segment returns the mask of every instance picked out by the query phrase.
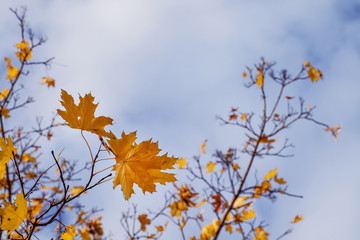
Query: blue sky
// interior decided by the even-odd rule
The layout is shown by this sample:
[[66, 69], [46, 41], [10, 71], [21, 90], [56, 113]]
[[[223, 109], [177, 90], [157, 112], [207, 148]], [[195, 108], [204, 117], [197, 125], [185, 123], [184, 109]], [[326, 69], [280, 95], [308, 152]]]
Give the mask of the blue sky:
[[[308, 103], [318, 106], [315, 112], [316, 118], [331, 125], [341, 123], [343, 128], [337, 143], [322, 128], [308, 123], [302, 123], [289, 130], [290, 139], [296, 147], [293, 151], [296, 157], [289, 159], [272, 159], [258, 164], [259, 171], [277, 167], [294, 192], [304, 195], [304, 199], [283, 199], [261, 210], [274, 231], [281, 231], [290, 218], [299, 213], [304, 214], [304, 221], [298, 224], [289, 239], [357, 239], [360, 220], [358, 173], [360, 166], [358, 154], [360, 131], [359, 123], [360, 30], [360, 1], [321, 0], [283, 1], [279, 0], [241, 1], [188, 0], [180, 1], [118, 1], [112, 0], [94, 1], [38, 1], [4, 0], [0, 9], [1, 55], [9, 55], [19, 38], [16, 20], [8, 8], [24, 5], [28, 8], [27, 19], [35, 32], [48, 37], [48, 42], [35, 54], [38, 59], [50, 57], [56, 58], [51, 70], [35, 69], [30, 79], [35, 83], [24, 85], [36, 95], [37, 102], [27, 109], [29, 116], [41, 115], [46, 117], [61, 106], [58, 101], [61, 87], [72, 94], [92, 92], [99, 104], [99, 114], [115, 118], [117, 132], [138, 130], [139, 139], [159, 139], [160, 147], [171, 154], [188, 158], [199, 153], [199, 146], [204, 139], [208, 139], [208, 152], [236, 145], [241, 139], [233, 129], [220, 126], [215, 119], [216, 114], [225, 116], [233, 105], [245, 112], [257, 108], [259, 96], [253, 91], [244, 88], [242, 74], [245, 66], [255, 64], [261, 57], [276, 61], [278, 70], [285, 68], [295, 74], [306, 59], [323, 72], [324, 80], [314, 84], [300, 84], [288, 94], [304, 97]], [[104, 223], [114, 234], [118, 235], [120, 213], [124, 205], [120, 190], [114, 191], [109, 183], [108, 199], [97, 199], [96, 193], [90, 196], [95, 204], [105, 204], [113, 207], [104, 210]], [[64, 147], [69, 157], [81, 151], [65, 139], [79, 135], [72, 130], [62, 130], [49, 148], [59, 151]], [[38, 83], [45, 74], [56, 79], [56, 88], [38, 92]], [[156, 200], [158, 196], [142, 196], [139, 192], [133, 201]]]

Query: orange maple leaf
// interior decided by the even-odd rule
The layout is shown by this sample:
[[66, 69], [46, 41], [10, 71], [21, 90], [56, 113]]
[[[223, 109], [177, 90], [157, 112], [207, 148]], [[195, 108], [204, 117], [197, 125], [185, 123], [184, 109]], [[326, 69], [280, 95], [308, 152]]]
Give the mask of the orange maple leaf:
[[116, 171], [113, 183], [113, 188], [120, 184], [125, 200], [128, 200], [134, 192], [133, 185], [135, 182], [144, 192], [149, 192], [151, 193], [156, 191], [156, 187], [155, 183], [159, 183], [164, 185], [168, 182], [173, 182], [177, 180], [173, 174], [164, 172], [160, 170], [173, 169], [173, 165], [177, 162], [177, 158], [173, 157], [168, 157], [167, 154], [161, 156], [157, 156], [161, 150], [158, 147], [158, 143], [151, 140], [141, 142], [140, 144], [135, 144], [136, 136], [136, 132], [132, 132], [128, 134], [123, 133], [120, 139], [115, 138], [108, 140], [108, 143], [115, 156], [116, 163], [113, 167], [112, 171]]
[[104, 116], [96, 117], [94, 115], [96, 109], [98, 104], [93, 104], [94, 98], [90, 93], [85, 95], [84, 97], [79, 96], [79, 105], [76, 105], [72, 96], [68, 94], [65, 90], [61, 90], [61, 104], [65, 107], [65, 111], [57, 109], [57, 113], [65, 120], [67, 125], [72, 128], [79, 129], [91, 132], [104, 137], [114, 138], [114, 134], [111, 133], [104, 130], [104, 127], [108, 125], [112, 125], [113, 119]]

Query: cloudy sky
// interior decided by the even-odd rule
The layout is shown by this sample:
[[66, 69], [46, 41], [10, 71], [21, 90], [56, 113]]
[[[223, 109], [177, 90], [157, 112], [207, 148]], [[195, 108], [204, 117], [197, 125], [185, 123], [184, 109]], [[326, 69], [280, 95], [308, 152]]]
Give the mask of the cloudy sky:
[[[304, 122], [289, 130], [290, 139], [296, 147], [293, 151], [295, 158], [263, 160], [264, 164], [257, 164], [258, 168], [271, 169], [278, 166], [280, 174], [286, 178], [292, 191], [303, 195], [303, 199], [283, 199], [258, 211], [266, 218], [274, 232], [280, 233], [290, 218], [299, 213], [304, 214], [304, 220], [298, 224], [289, 239], [357, 239], [360, 220], [360, 194], [358, 185], [359, 179], [360, 159], [357, 151], [360, 146], [360, 98], [358, 93], [360, 86], [360, 0], [292, 0], [260, 0], [256, 1], [240, 0], [217, 1], [213, 0], [151, 1], [147, 0], [121, 1], [109, 0], [47, 1], [4, 0], [0, 8], [0, 52], [2, 56], [13, 54], [15, 43], [19, 41], [19, 32], [15, 18], [8, 8], [27, 6], [27, 19], [36, 34], [47, 36], [48, 41], [37, 53], [33, 53], [34, 59], [56, 57], [51, 69], [35, 68], [25, 85], [38, 101], [26, 110], [29, 116], [48, 116], [60, 107], [59, 100], [61, 87], [73, 95], [91, 92], [99, 103], [99, 113], [115, 119], [117, 132], [137, 130], [140, 139], [150, 139], [159, 140], [160, 147], [172, 155], [190, 158], [199, 153], [199, 146], [204, 139], [208, 139], [208, 153], [231, 146], [238, 146], [241, 132], [227, 127], [223, 127], [215, 120], [216, 115], [226, 116], [231, 106], [238, 106], [241, 111], [248, 112], [258, 107], [259, 98], [256, 91], [244, 89], [242, 74], [246, 65], [251, 66], [259, 61], [260, 57], [276, 61], [278, 70], [286, 68], [295, 74], [306, 59], [323, 72], [324, 80], [314, 84], [298, 84], [288, 95], [303, 96], [307, 103], [317, 106], [315, 113], [316, 118], [331, 125], [341, 123], [343, 129], [337, 142], [319, 126]], [[119, 227], [120, 214], [126, 205], [119, 190], [113, 191], [110, 183], [106, 199], [98, 199], [98, 194], [89, 195], [94, 198], [91, 204], [100, 206], [106, 203], [104, 225], [117, 236], [122, 236]], [[78, 137], [78, 132], [63, 130], [58, 133], [50, 148], [59, 151], [64, 147], [68, 157], [80, 158], [78, 147], [66, 139]], [[39, 90], [39, 83], [44, 75], [56, 78], [56, 88]], [[133, 198], [139, 202], [157, 197], [151, 195], [144, 197], [139, 193]], [[1, 65], [1, 77], [4, 78], [5, 61]]]

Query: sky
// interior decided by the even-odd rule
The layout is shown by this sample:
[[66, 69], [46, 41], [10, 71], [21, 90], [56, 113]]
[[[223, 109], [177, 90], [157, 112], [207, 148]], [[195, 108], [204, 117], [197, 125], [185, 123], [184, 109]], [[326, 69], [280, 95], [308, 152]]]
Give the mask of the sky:
[[[277, 167], [279, 172], [288, 182], [292, 191], [304, 195], [303, 199], [284, 198], [263, 207], [259, 212], [267, 221], [274, 232], [279, 233], [294, 215], [303, 214], [304, 220], [296, 225], [293, 232], [287, 239], [358, 239], [357, 229], [360, 223], [360, 199], [358, 170], [360, 166], [358, 151], [360, 132], [360, 99], [358, 93], [360, 86], [360, 1], [356, 0], [304, 0], [298, 1], [265, 0], [251, 1], [239, 0], [217, 1], [213, 0], [151, 1], [80, 0], [76, 1], [63, 0], [47, 1], [3, 0], [0, 9], [0, 52], [2, 56], [13, 54], [20, 35], [16, 20], [9, 8], [27, 7], [27, 21], [37, 35], [47, 36], [48, 42], [33, 55], [35, 60], [56, 57], [50, 69], [34, 68], [28, 79], [31, 83], [24, 82], [25, 88], [34, 95], [36, 102], [25, 110], [28, 117], [51, 116], [59, 107], [60, 89], [64, 89], [74, 96], [91, 92], [99, 103], [98, 114], [112, 117], [115, 121], [116, 133], [136, 131], [140, 140], [152, 138], [159, 141], [159, 147], [172, 155], [189, 158], [200, 153], [199, 145], [207, 138], [208, 159], [216, 149], [226, 149], [230, 146], [238, 146], [242, 136], [239, 130], [220, 125], [216, 119], [217, 115], [226, 117], [233, 105], [247, 113], [259, 107], [259, 96], [255, 90], [244, 88], [243, 72], [246, 66], [252, 66], [262, 57], [269, 61], [277, 61], [276, 70], [287, 69], [295, 75], [306, 59], [323, 71], [324, 79], [314, 84], [300, 84], [290, 90], [289, 95], [303, 96], [309, 104], [316, 106], [315, 118], [331, 125], [342, 124], [342, 131], [337, 142], [319, 126], [304, 122], [288, 130], [290, 141], [296, 146], [292, 151], [295, 157], [287, 159], [263, 159], [256, 166], [261, 172]], [[104, 226], [116, 236], [121, 236], [119, 220], [121, 212], [126, 204], [119, 189], [114, 191], [109, 183], [108, 190], [95, 191], [87, 196], [90, 203], [100, 206], [104, 204]], [[82, 150], [76, 145], [80, 140], [78, 132], [70, 129], [59, 129], [48, 148], [59, 152], [64, 147], [66, 156], [81, 159]], [[160, 196], [155, 194], [143, 196], [139, 190], [134, 197], [134, 202], [155, 202]], [[50, 76], [56, 80], [56, 88], [49, 89], [39, 86], [42, 76]], [[0, 76], [4, 78], [5, 62], [2, 62]], [[106, 193], [106, 198], [99, 199], [99, 192]]]

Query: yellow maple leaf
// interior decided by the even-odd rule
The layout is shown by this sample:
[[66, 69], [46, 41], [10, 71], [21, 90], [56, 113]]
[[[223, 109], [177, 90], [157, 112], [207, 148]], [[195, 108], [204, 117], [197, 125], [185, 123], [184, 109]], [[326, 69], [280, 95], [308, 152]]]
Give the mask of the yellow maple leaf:
[[10, 203], [5, 201], [4, 204], [5, 208], [4, 209], [3, 208], [1, 229], [4, 230], [8, 230], [8, 234], [10, 234], [18, 228], [22, 222], [26, 217], [28, 212], [27, 206], [27, 202], [22, 193], [17, 193], [17, 195], [15, 201], [15, 202], [17, 206], [16, 208], [15, 205], [11, 205]]
[[21, 43], [16, 44], [16, 47], [21, 51], [16, 52], [16, 54], [20, 61], [25, 61], [31, 58], [31, 51], [30, 47], [28, 47], [29, 42], [24, 42], [26, 41], [22, 40]]
[[47, 84], [48, 88], [51, 86], [55, 87], [55, 80], [53, 78], [47, 77], [43, 77], [41, 83], [42, 84]]
[[133, 189], [133, 184], [136, 183], [144, 192], [149, 192], [151, 193], [156, 191], [156, 187], [155, 183], [163, 184], [176, 181], [175, 174], [163, 172], [160, 170], [173, 169], [173, 165], [177, 162], [177, 158], [173, 157], [168, 157], [167, 154], [161, 156], [157, 156], [161, 150], [158, 147], [158, 143], [151, 140], [141, 142], [140, 144], [135, 144], [136, 136], [136, 132], [132, 132], [128, 134], [122, 133], [121, 139], [114, 138], [107, 141], [115, 156], [116, 163], [113, 167], [112, 171], [116, 171], [113, 183], [113, 188], [120, 184], [125, 200], [128, 200], [134, 192]]
[[91, 132], [104, 137], [114, 138], [113, 134], [104, 130], [105, 126], [112, 125], [113, 119], [103, 116], [97, 117], [93, 116], [98, 105], [93, 103], [94, 97], [90, 93], [85, 95], [84, 97], [79, 96], [79, 105], [76, 105], [72, 96], [68, 94], [65, 90], [61, 90], [61, 104], [65, 107], [65, 111], [57, 109], [58, 114], [65, 120], [67, 125], [72, 128], [79, 129]]

